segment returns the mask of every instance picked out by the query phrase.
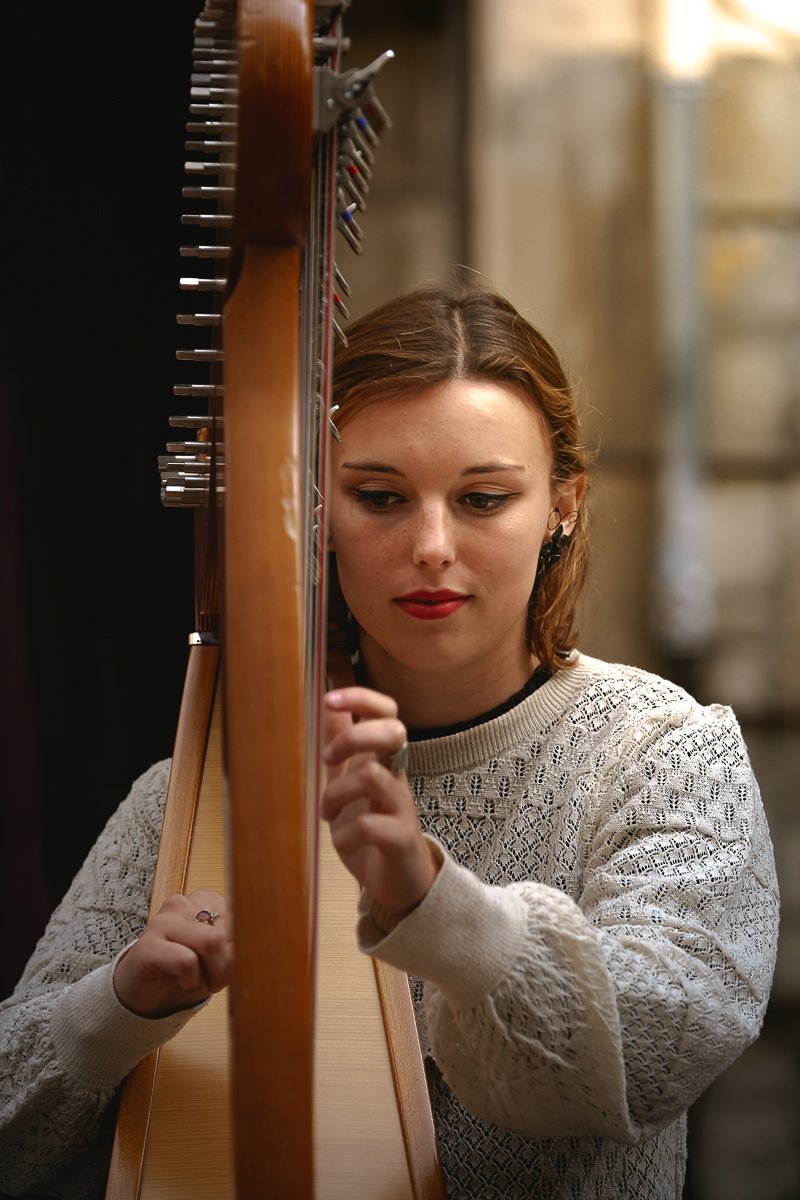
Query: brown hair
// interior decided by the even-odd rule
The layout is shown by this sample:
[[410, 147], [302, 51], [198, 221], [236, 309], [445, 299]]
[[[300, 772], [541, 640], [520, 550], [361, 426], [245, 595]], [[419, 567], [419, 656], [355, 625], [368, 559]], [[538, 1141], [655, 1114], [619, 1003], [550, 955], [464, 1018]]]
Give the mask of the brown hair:
[[[586, 474], [592, 456], [578, 443], [578, 420], [572, 389], [557, 355], [543, 335], [518, 313], [505, 297], [486, 285], [451, 286], [431, 283], [390, 300], [353, 323], [347, 330], [348, 344], [336, 347], [333, 384], [333, 420], [340, 429], [364, 406], [460, 378], [485, 379], [511, 384], [539, 413], [552, 447], [554, 485]], [[539, 573], [529, 606], [528, 647], [551, 670], [567, 665], [566, 652], [575, 645], [577, 609], [588, 569], [587, 515], [581, 505], [567, 550]], [[332, 625], [336, 625], [343, 604], [335, 568], [331, 570], [330, 601]]]

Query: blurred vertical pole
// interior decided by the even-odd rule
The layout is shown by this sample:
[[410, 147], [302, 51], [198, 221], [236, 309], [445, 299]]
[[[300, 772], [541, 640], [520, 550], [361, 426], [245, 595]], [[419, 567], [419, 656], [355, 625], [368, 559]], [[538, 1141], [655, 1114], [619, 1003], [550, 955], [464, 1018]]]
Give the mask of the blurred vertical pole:
[[651, 619], [654, 638], [682, 683], [692, 687], [694, 666], [707, 643], [712, 629], [712, 587], [704, 462], [703, 396], [705, 344], [701, 265], [701, 138], [705, 77], [711, 56], [712, 24], [711, 0], [653, 0], [655, 14], [653, 48], [653, 131], [655, 226], [659, 368], [658, 525], [654, 550]]

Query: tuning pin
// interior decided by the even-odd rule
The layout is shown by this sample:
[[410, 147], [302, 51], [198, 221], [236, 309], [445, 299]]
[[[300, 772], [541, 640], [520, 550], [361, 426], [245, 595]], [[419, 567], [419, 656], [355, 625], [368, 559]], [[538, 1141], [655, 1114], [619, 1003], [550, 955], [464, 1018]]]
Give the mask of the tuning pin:
[[217, 313], [178, 313], [176, 319], [178, 324], [186, 326], [219, 326], [222, 322], [221, 314]]
[[194, 455], [201, 454], [206, 455], [210, 448], [207, 438], [204, 438], [195, 442], [170, 442], [166, 443], [166, 449], [169, 454], [175, 454], [190, 453]]
[[217, 118], [222, 118], [228, 114], [235, 116], [237, 112], [237, 103], [207, 102], [205, 103], [193, 103], [189, 105], [189, 113], [194, 116], [205, 116]]
[[191, 428], [201, 429], [210, 424], [221, 426], [224, 422], [222, 415], [217, 415], [213, 419], [207, 414], [202, 416], [180, 415], [170, 416], [168, 422], [170, 427]]
[[185, 127], [186, 131], [190, 133], [196, 133], [204, 135], [215, 132], [226, 133], [233, 133], [236, 129], [236, 121], [207, 120], [200, 122], [186, 122]]
[[192, 56], [195, 60], [210, 55], [219, 60], [234, 64], [238, 61], [238, 47], [236, 41], [232, 39], [227, 40], [195, 37], [192, 52]]
[[180, 290], [193, 291], [223, 292], [227, 284], [227, 278], [204, 278], [183, 277], [179, 279]]
[[177, 475], [187, 475], [193, 472], [199, 475], [208, 473], [210, 465], [208, 458], [201, 459], [194, 455], [188, 454], [175, 453], [158, 456], [158, 464], [164, 474], [171, 473]]
[[172, 391], [175, 396], [186, 396], [194, 398], [203, 397], [214, 398], [224, 396], [224, 387], [220, 384], [182, 384], [173, 386]]
[[194, 63], [195, 67], [201, 67], [201, 71], [193, 71], [190, 76], [190, 83], [193, 87], [220, 87], [225, 88], [231, 80], [235, 80], [237, 76], [235, 68], [235, 62], [221, 64], [216, 70], [213, 66], [205, 67], [198, 63]]
[[[235, 46], [235, 42], [229, 38], [225, 38], [224, 34], [233, 32], [230, 17], [226, 14], [224, 20], [208, 20], [205, 13], [195, 20], [194, 27], [196, 32], [195, 44], [202, 43], [212, 46], [224, 46], [231, 47]], [[220, 37], [217, 31], [221, 31], [222, 37]]]
[[[197, 486], [193, 486], [189, 483], [177, 484], [170, 483], [161, 486], [161, 501], [164, 507], [183, 508], [199, 508], [208, 504], [210, 490], [208, 480], [203, 480]], [[218, 485], [215, 490], [216, 495], [223, 497], [225, 491], [224, 487]]]
[[181, 192], [182, 196], [187, 199], [212, 200], [228, 199], [233, 197], [235, 189], [230, 186], [214, 186], [212, 187], [201, 186], [197, 187], [184, 187]]
[[179, 253], [181, 257], [204, 259], [227, 260], [230, 256], [230, 247], [224, 246], [202, 245], [204, 246], [180, 246]]
[[200, 226], [208, 228], [223, 228], [230, 227], [233, 222], [233, 218], [231, 214], [216, 213], [211, 214], [199, 213], [185, 214], [181, 216], [181, 224]]
[[205, 140], [203, 141], [190, 141], [185, 143], [184, 147], [188, 152], [204, 154], [209, 153], [221, 153], [235, 150], [236, 143], [232, 140], [228, 141], [215, 140]]
[[235, 163], [231, 161], [205, 162], [187, 161], [184, 165], [185, 173], [189, 176], [206, 175], [217, 176], [226, 171], [235, 170]]
[[220, 349], [200, 349], [180, 350], [176, 351], [176, 359], [180, 361], [201, 362], [220, 362], [224, 360], [224, 352]]
[[[220, 87], [216, 86], [192, 86], [190, 89], [190, 96], [193, 101], [206, 103], [211, 102], [217, 104], [224, 101], [228, 98], [235, 100], [238, 95], [238, 88], [225, 86]], [[192, 111], [191, 102], [189, 111]]]

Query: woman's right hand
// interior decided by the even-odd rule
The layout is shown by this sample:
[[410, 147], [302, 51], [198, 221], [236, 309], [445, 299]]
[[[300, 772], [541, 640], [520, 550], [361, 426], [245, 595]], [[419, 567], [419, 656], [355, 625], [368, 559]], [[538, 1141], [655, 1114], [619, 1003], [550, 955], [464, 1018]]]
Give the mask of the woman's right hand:
[[[116, 963], [113, 980], [116, 995], [122, 1004], [137, 1015], [149, 1018], [159, 1018], [195, 1005], [224, 988], [231, 978], [233, 948], [227, 927], [225, 898], [217, 893], [198, 889], [188, 895], [174, 895], [167, 899], [156, 914], [150, 919], [140, 937]], [[197, 914], [203, 911], [217, 915], [211, 923], [196, 920]]]
[[398, 775], [388, 768], [384, 757], [400, 751], [405, 742], [406, 728], [398, 718], [396, 701], [369, 688], [347, 687], [326, 693], [326, 745], [322, 758], [328, 768], [328, 781], [321, 799], [321, 814], [330, 826], [333, 845], [342, 862], [377, 903], [394, 915], [402, 918], [422, 901], [432, 886], [441, 867], [441, 854], [422, 833], [404, 770]]

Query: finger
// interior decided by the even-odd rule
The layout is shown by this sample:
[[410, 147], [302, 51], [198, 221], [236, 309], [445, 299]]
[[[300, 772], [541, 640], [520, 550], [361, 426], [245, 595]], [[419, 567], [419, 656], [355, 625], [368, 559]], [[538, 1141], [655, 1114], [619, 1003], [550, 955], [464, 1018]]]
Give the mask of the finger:
[[330, 826], [332, 830], [336, 830], [347, 824], [352, 822], [362, 815], [370, 812], [371, 808], [369, 800], [361, 796], [341, 806], [335, 817], [331, 822]]
[[338, 854], [345, 857], [368, 846], [379, 851], [389, 859], [398, 857], [408, 852], [410, 841], [410, 831], [392, 815], [371, 811], [357, 812], [352, 819], [331, 827], [331, 836], [333, 844]]
[[227, 916], [228, 907], [226, 898], [222, 895], [209, 889], [196, 889], [184, 896], [191, 916], [194, 920], [199, 912], [208, 912], [216, 914], [215, 923], [219, 919], [224, 920]]
[[325, 705], [330, 709], [336, 711], [346, 711], [359, 717], [376, 718], [397, 716], [397, 704], [392, 698], [368, 688], [360, 687], [350, 687], [329, 691], [324, 698]]
[[362, 799], [371, 810], [383, 812], [395, 812], [412, 804], [408, 789], [374, 760], [370, 759], [330, 783], [323, 793], [321, 801], [321, 816], [328, 822], [335, 822], [346, 807]]
[[151, 1015], [154, 1009], [172, 1011], [180, 1004], [200, 1000], [209, 993], [201, 961], [193, 949], [181, 943], [172, 942], [146, 931], [142, 936], [118, 962], [114, 976], [115, 989], [123, 1004], [142, 1015]]
[[193, 949], [181, 943], [166, 943], [159, 943], [152, 960], [154, 966], [160, 965], [162, 974], [172, 979], [181, 991], [191, 994], [201, 993], [206, 995], [211, 991], [204, 969], [202, 959]]
[[225, 897], [219, 893], [206, 889], [197, 889], [182, 898], [184, 902], [181, 908], [182, 915], [189, 920], [223, 930], [229, 941], [233, 941], [233, 927], [232, 912]]
[[194, 921], [200, 911], [215, 914], [214, 921], [227, 917], [227, 902], [224, 896], [208, 889], [198, 889], [188, 894], [175, 894], [167, 898], [162, 904], [156, 916], [173, 916], [188, 921]]
[[[198, 960], [203, 978], [211, 992], [219, 991], [229, 982], [233, 955], [232, 944], [225, 930], [217, 925], [213, 927], [206, 924], [197, 923], [197, 928], [193, 931], [188, 944]], [[184, 940], [183, 945], [188, 945]]]
[[[232, 964], [231, 923], [225, 912], [226, 905], [225, 898], [218, 893], [201, 888], [185, 896], [179, 895], [168, 898], [154, 918], [149, 922], [145, 933], [151, 961], [165, 962], [162, 957], [157, 957], [156, 943], [183, 948], [188, 951], [198, 965], [200, 983], [192, 983], [192, 973], [179, 975], [182, 982], [186, 980], [189, 987], [205, 986], [206, 991], [220, 991], [229, 982]], [[188, 961], [184, 955], [177, 953], [174, 962], [182, 966]], [[197, 919], [204, 912], [214, 920]]]
[[[347, 729], [353, 722], [352, 714], [345, 711], [334, 711], [326, 707], [324, 713], [325, 732], [324, 737], [325, 746], [331, 743], [339, 733]], [[326, 777], [328, 781], [334, 779], [346, 770], [346, 764], [335, 765], [327, 763]]]
[[[221, 990], [229, 981], [233, 956], [231, 923], [226, 913], [215, 908], [204, 906], [196, 911], [190, 921], [180, 921], [180, 927], [172, 926], [165, 934], [166, 939], [190, 947], [199, 961], [203, 977], [208, 986], [208, 990], [214, 992]], [[196, 903], [210, 906], [223, 900], [217, 893], [198, 891], [187, 897], [193, 910]], [[207, 912], [212, 920], [198, 918]]]
[[140, 940], [144, 957], [143, 965], [146, 974], [152, 977], [160, 972], [174, 980], [180, 987], [192, 991], [202, 988], [205, 994], [221, 990], [229, 982], [232, 959], [232, 947], [224, 929], [180, 918], [168, 918], [164, 917], [145, 931]]
[[352, 725], [352, 715], [347, 711], [339, 711], [326, 707], [324, 712], [325, 738], [326, 743], [332, 740], [340, 732]]
[[376, 718], [346, 727], [339, 731], [323, 752], [323, 761], [329, 765], [338, 765], [355, 755], [373, 753], [379, 757], [391, 754], [400, 749], [406, 740], [406, 729], [402, 722], [395, 718]]

